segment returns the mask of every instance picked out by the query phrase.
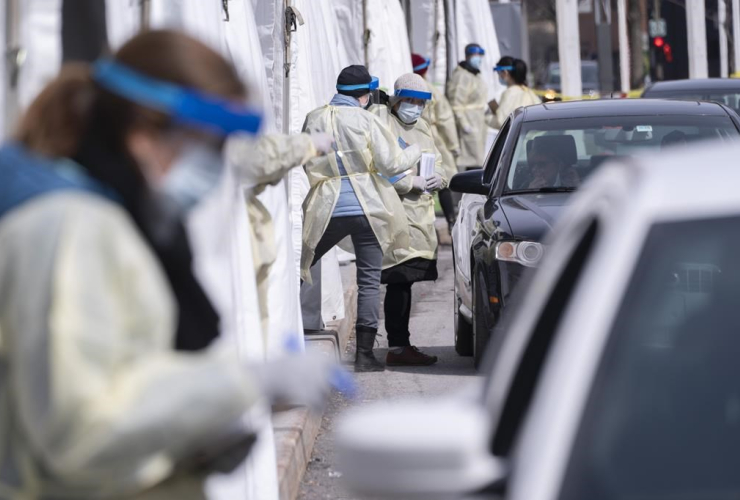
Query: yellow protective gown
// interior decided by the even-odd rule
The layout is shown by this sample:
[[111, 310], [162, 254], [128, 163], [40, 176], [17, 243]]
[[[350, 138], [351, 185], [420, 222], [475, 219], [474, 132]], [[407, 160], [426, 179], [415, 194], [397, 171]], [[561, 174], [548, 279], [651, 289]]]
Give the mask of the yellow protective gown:
[[449, 102], [445, 95], [431, 83], [427, 83], [433, 96], [431, 102], [426, 105], [422, 117], [430, 124], [436, 147], [442, 156], [442, 161], [448, 180], [458, 172], [457, 165], [453, 151], [459, 154], [460, 146], [457, 129], [453, 112]]
[[258, 293], [263, 335], [268, 335], [269, 311], [268, 294], [270, 269], [276, 258], [274, 230], [270, 213], [257, 197], [266, 186], [277, 184], [291, 169], [304, 164], [318, 155], [309, 134], [288, 135], [276, 134], [267, 135], [256, 138], [249, 134], [231, 136], [224, 146], [224, 159], [234, 169], [236, 180], [249, 189], [246, 192], [246, 207], [249, 215], [252, 240], [252, 252]]
[[203, 472], [177, 471], [177, 464], [214, 440], [237, 421], [258, 397], [257, 388], [251, 383], [235, 352], [223, 352], [217, 347], [198, 353], [175, 352], [172, 348], [175, 331], [175, 301], [160, 266], [123, 209], [97, 196], [68, 191], [44, 195], [22, 204], [0, 219], [0, 404], [0, 498], [25, 500], [106, 498], [203, 499]]
[[[433, 194], [412, 192], [412, 177], [419, 175], [419, 168], [416, 164], [403, 178], [393, 184], [403, 203], [403, 207], [408, 220], [410, 241], [409, 247], [392, 254], [384, 254], [383, 269], [387, 269], [415, 258], [422, 258], [430, 260], [436, 260], [438, 243], [434, 223], [436, 218], [435, 214]], [[448, 180], [442, 160], [442, 155], [436, 147], [431, 127], [426, 120], [421, 119], [410, 125], [404, 123], [392, 114], [388, 106], [380, 105], [375, 105], [371, 109], [396, 136], [401, 138], [406, 144], [419, 146], [422, 152], [435, 154], [435, 170], [443, 179], [442, 189], [448, 185]]]
[[[326, 105], [311, 112], [306, 119], [304, 130], [308, 132], [322, 132], [333, 134], [349, 179], [361, 206], [385, 255], [404, 255], [409, 245], [408, 224], [405, 217], [398, 215], [404, 213], [403, 206], [393, 187], [387, 179], [407, 171], [419, 161], [421, 154], [420, 148], [414, 145], [404, 150], [398, 145], [397, 138], [376, 116], [359, 107]], [[303, 245], [301, 260], [302, 279], [310, 284], [310, 267], [314, 259], [315, 250], [328, 225], [339, 195], [342, 177], [334, 154], [307, 161], [305, 168], [311, 187], [303, 206], [304, 212]]]
[[538, 104], [542, 101], [532, 90], [525, 86], [521, 85], [514, 85], [507, 88], [503, 93], [497, 110], [489, 124], [492, 128], [500, 129], [511, 113], [520, 107]]
[[453, 72], [447, 85], [447, 96], [451, 105], [456, 121], [460, 144], [460, 155], [457, 160], [458, 167], [482, 167], [486, 154], [485, 147], [487, 135], [486, 115], [488, 108], [488, 90], [485, 82], [479, 74], [475, 74], [458, 65]]

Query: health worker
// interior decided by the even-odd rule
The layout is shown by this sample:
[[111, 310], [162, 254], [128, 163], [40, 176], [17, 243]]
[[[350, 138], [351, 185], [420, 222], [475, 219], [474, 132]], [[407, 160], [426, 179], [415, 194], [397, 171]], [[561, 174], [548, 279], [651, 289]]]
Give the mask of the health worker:
[[250, 448], [250, 437], [237, 429], [244, 413], [259, 401], [289, 401], [321, 406], [337, 370], [319, 359], [293, 354], [262, 365], [246, 365], [233, 349], [211, 342], [218, 336], [219, 318], [192, 272], [192, 256], [182, 221], [188, 209], [213, 189], [224, 167], [219, 148], [231, 133], [258, 134], [261, 114], [246, 106], [247, 92], [232, 66], [214, 51], [190, 37], [171, 31], [148, 31], [131, 39], [112, 57], [92, 64], [67, 64], [27, 109], [13, 140], [0, 149], [0, 347], [0, 498], [40, 498], [205, 499], [204, 480], [214, 470], [234, 469]]
[[451, 105], [456, 121], [460, 145], [460, 154], [456, 161], [460, 169], [478, 168], [482, 167], [486, 153], [485, 149], [487, 134], [486, 114], [488, 109], [488, 89], [481, 73], [485, 51], [479, 44], [471, 43], [466, 46], [465, 51], [466, 59], [455, 68], [447, 84], [447, 96]]
[[437, 362], [437, 357], [423, 352], [411, 343], [411, 335], [409, 327], [412, 301], [412, 285], [417, 282], [437, 280], [438, 274], [436, 264], [438, 242], [434, 223], [436, 218], [433, 197], [433, 193], [445, 188], [448, 182], [441, 154], [436, 146], [432, 128], [426, 120], [422, 119], [424, 109], [432, 99], [432, 94], [426, 81], [419, 75], [411, 73], [400, 76], [394, 85], [394, 94], [390, 98], [388, 106], [377, 105], [371, 108], [394, 134], [401, 148], [409, 148], [412, 143], [422, 149], [422, 161], [430, 161], [431, 172], [422, 172], [422, 165], [415, 165], [404, 173], [394, 176], [390, 180], [403, 203], [403, 208], [409, 225], [410, 247], [384, 256], [381, 282], [387, 285], [384, 303], [385, 327], [388, 337], [389, 350], [386, 359], [386, 366], [428, 366]]
[[384, 255], [395, 259], [409, 249], [409, 230], [402, 203], [389, 179], [414, 167], [420, 159], [421, 151], [417, 144], [402, 150], [396, 137], [377, 117], [366, 110], [372, 103], [371, 92], [378, 88], [378, 80], [370, 75], [365, 66], [353, 65], [342, 70], [337, 79], [336, 94], [329, 104], [308, 113], [303, 130], [310, 133], [323, 132], [334, 135], [336, 153], [308, 161], [305, 168], [311, 187], [304, 203], [303, 249], [301, 258], [302, 278], [310, 283], [310, 269], [323, 255], [347, 236], [351, 238], [356, 257], [358, 295], [357, 304], [355, 371], [383, 371], [385, 366], [373, 354], [379, 319], [381, 271]]
[[538, 104], [542, 101], [527, 85], [527, 66], [524, 61], [507, 56], [501, 58], [494, 69], [498, 76], [500, 83], [506, 86], [506, 90], [502, 94], [500, 103], [494, 100], [490, 104], [490, 108], [493, 114], [489, 124], [492, 128], [500, 129], [512, 112], [521, 107]]
[[[427, 81], [432, 96], [431, 100], [424, 108], [422, 116], [430, 125], [436, 146], [442, 157], [442, 163], [448, 180], [458, 172], [456, 159], [460, 154], [460, 146], [455, 119], [450, 103], [444, 94], [432, 83]], [[438, 192], [440, 203], [450, 230], [456, 221], [456, 205], [452, 193], [449, 189], [445, 188]], [[418, 54], [412, 54], [412, 61], [414, 73], [423, 77], [427, 75], [431, 62], [430, 58], [425, 58]]]

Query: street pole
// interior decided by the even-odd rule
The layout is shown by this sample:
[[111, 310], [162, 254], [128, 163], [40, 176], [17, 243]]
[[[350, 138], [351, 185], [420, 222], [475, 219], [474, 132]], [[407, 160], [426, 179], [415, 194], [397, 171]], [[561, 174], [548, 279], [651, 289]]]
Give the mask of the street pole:
[[728, 65], [728, 42], [726, 28], [727, 17], [726, 8], [726, 4], [725, 0], [718, 0], [718, 20], [719, 28], [720, 62], [720, 78], [726, 78], [729, 76]]
[[686, 9], [689, 63], [689, 77], [693, 79], [700, 78], [708, 78], [707, 44], [705, 18], [705, 9], [704, 0], [686, 0]]
[[630, 55], [630, 50], [628, 38], [627, 17], [626, 0], [617, 0], [618, 28], [620, 75], [620, 88], [621, 92], [627, 94], [630, 90], [630, 68], [631, 64]]
[[558, 34], [558, 47], [561, 77], [561, 91], [564, 99], [581, 99], [582, 93], [579, 24], [578, 0], [556, 0], [556, 18]]

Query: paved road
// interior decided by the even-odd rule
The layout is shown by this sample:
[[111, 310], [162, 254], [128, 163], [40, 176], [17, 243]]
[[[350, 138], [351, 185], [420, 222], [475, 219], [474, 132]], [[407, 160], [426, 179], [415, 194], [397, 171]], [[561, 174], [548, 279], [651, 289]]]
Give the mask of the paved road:
[[[324, 417], [322, 427], [298, 497], [302, 500], [330, 499], [335, 500], [349, 500], [354, 498], [342, 488], [340, 474], [336, 471], [331, 430], [337, 416], [351, 405], [360, 405], [386, 398], [423, 397], [433, 397], [453, 391], [475, 375], [472, 359], [459, 357], [454, 351], [452, 305], [453, 276], [451, 246], [440, 247], [438, 266], [440, 276], [438, 281], [415, 284], [411, 324], [412, 342], [424, 351], [438, 356], [440, 360], [433, 367], [389, 369], [382, 373], [357, 374], [357, 379], [360, 389], [360, 395], [355, 401], [349, 402], [337, 395], [332, 398], [331, 404]], [[385, 356], [387, 346], [384, 330], [379, 355]], [[351, 359], [354, 348], [353, 338], [345, 355], [347, 360]]]

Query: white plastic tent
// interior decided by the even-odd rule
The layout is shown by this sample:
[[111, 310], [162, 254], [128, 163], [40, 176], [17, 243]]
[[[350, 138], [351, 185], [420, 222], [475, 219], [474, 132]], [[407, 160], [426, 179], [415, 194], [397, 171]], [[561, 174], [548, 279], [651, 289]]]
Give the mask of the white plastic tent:
[[447, 78], [448, 64], [447, 27], [444, 0], [418, 0], [410, 3], [410, 11], [412, 51], [425, 57], [431, 58], [431, 64], [427, 72], [427, 80], [444, 91]]
[[[412, 71], [409, 42], [404, 13], [398, 0], [334, 0], [332, 4], [335, 13], [338, 30], [339, 49], [346, 53], [346, 60], [351, 64], [366, 64], [371, 74], [379, 78], [381, 88], [392, 89], [395, 81], [401, 75]], [[364, 34], [367, 29], [367, 46], [365, 46]]]

